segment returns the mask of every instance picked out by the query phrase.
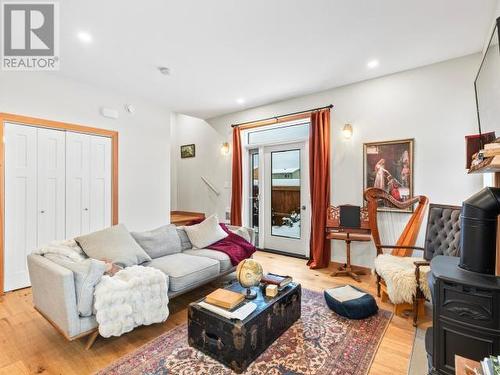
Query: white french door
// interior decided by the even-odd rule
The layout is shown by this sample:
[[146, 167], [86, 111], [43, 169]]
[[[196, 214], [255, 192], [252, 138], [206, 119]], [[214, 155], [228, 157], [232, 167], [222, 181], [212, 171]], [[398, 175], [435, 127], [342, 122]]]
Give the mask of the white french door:
[[307, 142], [295, 143], [263, 147], [263, 170], [260, 174], [263, 203], [263, 207], [259, 215], [259, 221], [261, 225], [263, 248], [270, 249], [302, 256], [307, 256], [307, 251], [309, 247], [310, 229], [310, 206], [309, 177], [307, 153]]
[[4, 123], [5, 176], [4, 271], [4, 292], [30, 286], [27, 264], [27, 257], [32, 251], [53, 241], [76, 237], [82, 234], [103, 229], [111, 225], [112, 186], [112, 143], [110, 138], [18, 124]]
[[66, 169], [67, 173], [66, 188], [67, 201], [66, 204], [66, 214], [67, 218], [66, 227], [66, 233], [69, 238], [73, 238], [90, 232], [89, 213], [89, 205], [90, 195], [89, 190], [90, 186], [88, 182], [90, 177], [90, 165], [89, 161], [90, 155], [90, 137], [85, 134], [67, 132], [66, 137], [66, 144], [67, 156]]
[[60, 240], [65, 239], [65, 176], [66, 172], [65, 167], [65, 132], [56, 130], [46, 129], [37, 129], [38, 146], [37, 155], [38, 174], [37, 179], [37, 184], [38, 226], [37, 247], [47, 244], [52, 241], [58, 239]]
[[27, 255], [37, 248], [37, 143], [37, 129], [33, 127], [22, 126], [6, 123], [4, 127], [5, 147], [5, 236], [4, 257], [5, 261], [4, 272], [4, 291], [17, 289], [30, 285], [27, 265]]
[[67, 201], [66, 206], [66, 232], [67, 238], [72, 238], [111, 226], [111, 138], [76, 133], [66, 132], [66, 171], [67, 175], [66, 184]]
[[112, 197], [111, 188], [112, 162], [111, 158], [112, 152], [111, 150], [112, 146], [110, 138], [91, 135], [90, 138], [90, 184], [89, 191], [90, 195], [89, 202], [89, 227], [91, 233], [111, 226], [112, 221], [111, 214], [111, 195]]

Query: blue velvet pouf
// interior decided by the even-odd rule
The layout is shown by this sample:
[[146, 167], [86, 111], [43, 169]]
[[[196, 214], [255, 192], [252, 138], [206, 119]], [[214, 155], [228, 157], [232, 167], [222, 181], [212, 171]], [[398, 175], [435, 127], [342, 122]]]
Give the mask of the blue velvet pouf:
[[[351, 287], [365, 294], [360, 297], [342, 302], [336, 299], [328, 293], [328, 289], [324, 291], [324, 297], [329, 308], [341, 316], [351, 319], [363, 319], [368, 317], [377, 313], [378, 307], [373, 296], [360, 289], [353, 286]], [[335, 288], [329, 289], [334, 290]]]

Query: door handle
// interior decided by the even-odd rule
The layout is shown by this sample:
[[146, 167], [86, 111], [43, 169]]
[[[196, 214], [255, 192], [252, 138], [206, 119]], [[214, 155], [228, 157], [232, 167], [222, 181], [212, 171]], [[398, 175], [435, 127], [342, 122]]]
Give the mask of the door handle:
[[302, 210], [306, 210], [306, 206], [304, 205], [302, 205], [301, 208]]
[[45, 210], [41, 210], [40, 213], [43, 214], [45, 213]]
[[88, 208], [84, 208], [84, 211], [88, 211]]

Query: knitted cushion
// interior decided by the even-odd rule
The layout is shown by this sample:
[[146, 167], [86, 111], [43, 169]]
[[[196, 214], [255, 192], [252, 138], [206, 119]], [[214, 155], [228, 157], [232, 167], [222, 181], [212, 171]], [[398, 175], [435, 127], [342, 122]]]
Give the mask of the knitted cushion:
[[331, 295], [328, 291], [332, 291], [336, 288], [324, 291], [324, 297], [329, 308], [340, 315], [350, 319], [363, 319], [375, 314], [379, 310], [374, 297], [359, 288], [353, 287], [355, 289], [365, 294], [358, 298], [342, 301], [338, 300]]

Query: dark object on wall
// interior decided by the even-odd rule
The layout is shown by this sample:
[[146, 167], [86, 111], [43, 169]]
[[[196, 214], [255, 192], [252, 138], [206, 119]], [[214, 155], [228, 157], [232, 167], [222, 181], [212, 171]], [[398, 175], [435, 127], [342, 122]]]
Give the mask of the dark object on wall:
[[346, 228], [360, 228], [361, 224], [360, 215], [360, 206], [348, 205], [340, 205], [340, 226]]
[[181, 154], [181, 158], [188, 158], [195, 157], [195, 144], [190, 144], [186, 145], [181, 145], [180, 148]]
[[433, 291], [433, 326], [426, 335], [426, 353], [432, 357], [433, 371], [428, 372], [434, 374], [455, 374], [454, 356], [458, 355], [478, 361], [487, 356], [500, 353], [500, 278], [495, 276], [470, 272], [458, 267], [459, 258], [443, 256], [437, 256], [432, 259], [429, 285]]
[[460, 267], [467, 270], [475, 272], [494, 275], [495, 273], [497, 222], [497, 218], [500, 213], [500, 188], [495, 188], [487, 187], [472, 196], [463, 203], [461, 218], [461, 240], [462, 248], [460, 262]]

